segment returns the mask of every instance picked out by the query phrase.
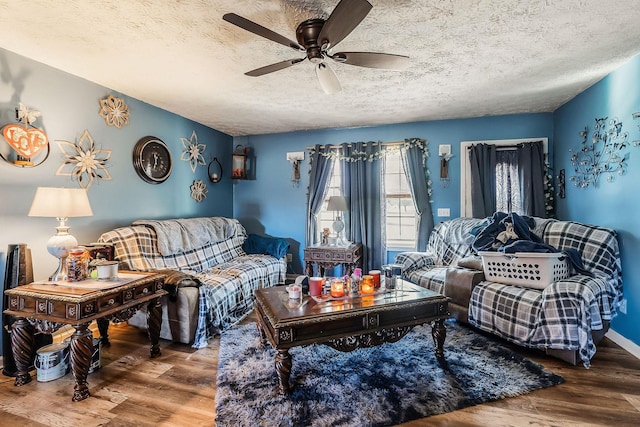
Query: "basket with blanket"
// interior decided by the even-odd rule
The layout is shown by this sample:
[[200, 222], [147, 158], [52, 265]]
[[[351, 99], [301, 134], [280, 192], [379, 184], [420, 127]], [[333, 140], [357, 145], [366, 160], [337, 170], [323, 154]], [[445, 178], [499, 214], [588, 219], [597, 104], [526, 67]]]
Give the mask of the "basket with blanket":
[[[99, 242], [114, 244], [114, 258], [120, 262], [120, 269], [139, 271], [161, 271], [168, 275], [164, 285], [170, 294], [162, 299], [163, 308], [161, 338], [192, 344], [197, 349], [207, 345], [209, 338], [244, 318], [253, 308], [253, 294], [256, 289], [284, 283], [286, 272], [285, 256], [290, 244], [283, 238], [248, 235], [244, 227], [235, 219], [220, 217], [203, 217], [160, 220], [138, 220], [129, 226], [117, 228], [100, 235]], [[129, 320], [129, 324], [146, 329], [146, 313], [142, 310]]]

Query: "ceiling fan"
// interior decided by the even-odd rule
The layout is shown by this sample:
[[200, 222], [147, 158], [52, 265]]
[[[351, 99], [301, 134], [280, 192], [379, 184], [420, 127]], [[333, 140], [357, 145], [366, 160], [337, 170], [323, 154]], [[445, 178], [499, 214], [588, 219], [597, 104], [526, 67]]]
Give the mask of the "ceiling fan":
[[340, 0], [326, 21], [319, 18], [306, 20], [300, 23], [296, 30], [297, 42], [291, 40], [254, 22], [233, 13], [228, 13], [223, 16], [224, 20], [247, 31], [292, 48], [297, 51], [306, 53], [306, 57], [286, 60], [255, 69], [244, 74], [255, 77], [281, 70], [300, 63], [307, 59], [315, 65], [316, 74], [323, 91], [328, 94], [341, 91], [341, 87], [337, 77], [326, 60], [329, 59], [335, 62], [365, 67], [398, 70], [406, 68], [409, 64], [409, 56], [369, 52], [339, 52], [332, 54], [328, 51], [333, 48], [357, 27], [373, 7], [367, 0]]

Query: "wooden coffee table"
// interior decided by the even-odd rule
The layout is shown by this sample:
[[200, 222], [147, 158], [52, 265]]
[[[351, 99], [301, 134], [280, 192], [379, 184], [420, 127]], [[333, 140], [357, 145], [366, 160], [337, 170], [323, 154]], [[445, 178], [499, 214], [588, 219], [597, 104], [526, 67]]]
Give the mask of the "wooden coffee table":
[[255, 307], [258, 326], [263, 340], [268, 340], [276, 351], [275, 365], [279, 380], [279, 391], [284, 395], [292, 390], [289, 383], [292, 364], [292, 359], [288, 349], [298, 346], [321, 343], [346, 352], [400, 340], [417, 324], [431, 323], [435, 345], [435, 353], [437, 357], [444, 357], [443, 349], [446, 333], [443, 321], [449, 317], [448, 308], [448, 298], [425, 288], [403, 281], [402, 290], [372, 295], [318, 303], [306, 295], [301, 306], [291, 302], [284, 287], [257, 289]]
[[17, 369], [15, 385], [21, 386], [31, 382], [31, 376], [28, 370], [34, 359], [34, 330], [51, 334], [64, 325], [71, 325], [75, 330], [70, 341], [70, 363], [75, 382], [73, 401], [85, 400], [90, 395], [87, 383], [87, 377], [93, 351], [92, 331], [87, 328], [93, 320], [97, 321], [103, 345], [109, 345], [108, 336], [108, 321], [120, 322], [127, 320], [143, 305], [148, 305], [148, 335], [151, 342], [150, 357], [154, 358], [160, 355], [159, 340], [161, 321], [161, 310], [160, 297], [168, 293], [163, 289], [165, 276], [163, 274], [128, 272], [120, 272], [117, 280], [100, 282], [88, 280], [74, 283], [62, 282], [36, 282], [4, 291], [8, 308], [4, 313], [13, 316], [15, 320], [11, 325], [11, 346]]

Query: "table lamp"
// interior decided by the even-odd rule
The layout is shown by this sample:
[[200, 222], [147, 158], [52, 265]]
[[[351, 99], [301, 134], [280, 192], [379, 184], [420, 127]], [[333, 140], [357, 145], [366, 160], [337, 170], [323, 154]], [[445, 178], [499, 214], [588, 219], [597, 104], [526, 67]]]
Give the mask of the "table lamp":
[[38, 187], [35, 194], [28, 216], [41, 217], [54, 217], [60, 222], [56, 229], [56, 234], [47, 241], [47, 251], [59, 260], [58, 268], [48, 280], [54, 281], [63, 280], [67, 278], [66, 259], [70, 249], [78, 244], [76, 238], [69, 233], [68, 218], [72, 217], [93, 216], [86, 190], [81, 188], [66, 188]]
[[341, 217], [341, 212], [348, 210], [346, 198], [342, 196], [331, 196], [328, 201], [327, 210], [337, 212], [335, 219], [332, 225], [333, 230], [335, 231], [337, 236], [339, 245], [345, 245], [350, 242], [345, 242], [342, 236], [345, 225]]

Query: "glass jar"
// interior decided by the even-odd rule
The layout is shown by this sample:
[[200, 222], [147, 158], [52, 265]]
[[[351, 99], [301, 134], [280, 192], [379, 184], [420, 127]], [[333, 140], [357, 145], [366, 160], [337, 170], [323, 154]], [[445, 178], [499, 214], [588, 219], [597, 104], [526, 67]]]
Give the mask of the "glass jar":
[[75, 247], [70, 249], [66, 260], [67, 272], [67, 280], [71, 282], [80, 281], [84, 280], [88, 278], [88, 271], [90, 255], [88, 251], [83, 247]]
[[360, 286], [360, 290], [361, 294], [373, 294], [375, 291], [375, 285], [373, 280], [373, 276], [369, 275], [365, 275], [362, 277], [362, 281]]

